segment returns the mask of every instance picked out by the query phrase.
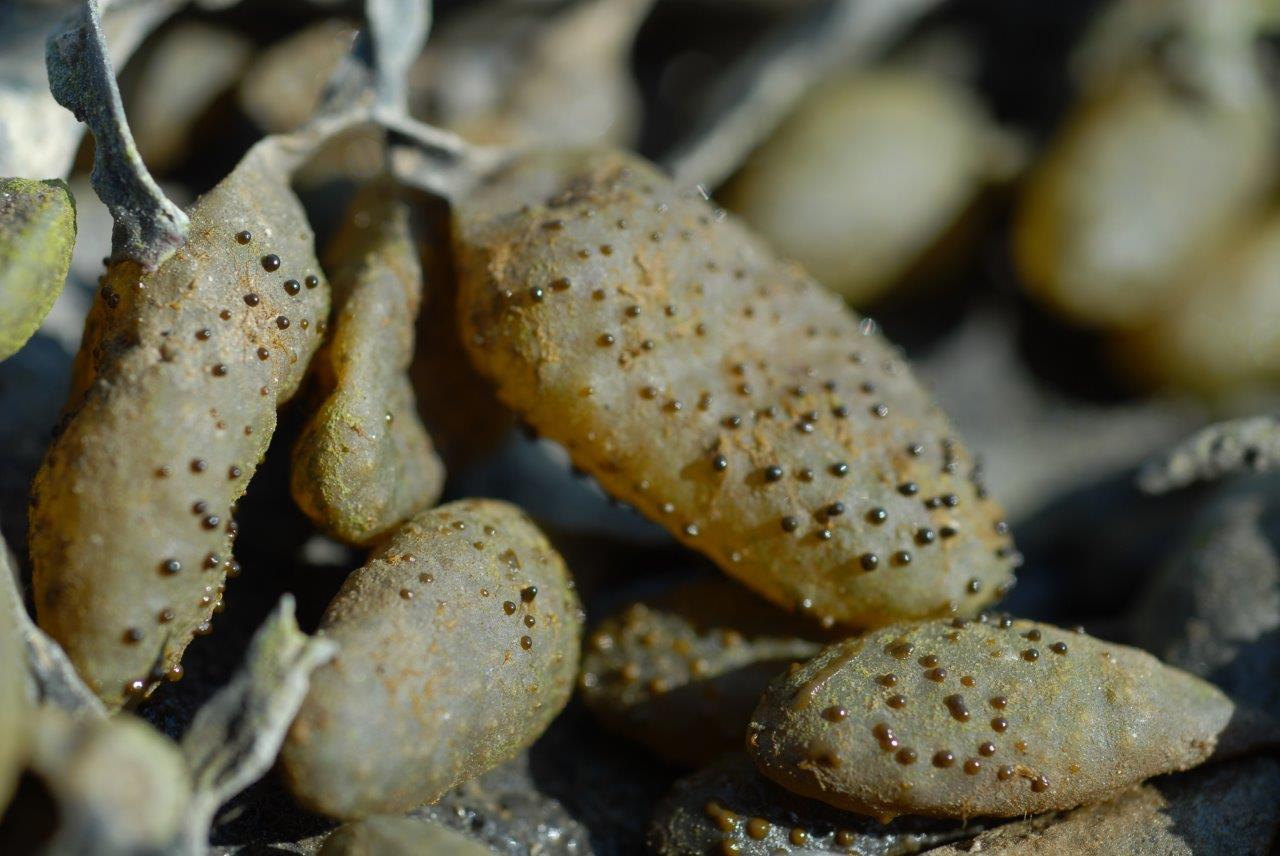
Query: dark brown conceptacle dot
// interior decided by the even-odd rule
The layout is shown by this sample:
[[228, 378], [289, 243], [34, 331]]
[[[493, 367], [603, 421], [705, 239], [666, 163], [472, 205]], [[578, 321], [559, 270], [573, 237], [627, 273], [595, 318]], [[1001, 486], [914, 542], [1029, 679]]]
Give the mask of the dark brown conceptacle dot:
[[938, 683], [944, 682], [948, 674], [946, 669], [942, 667], [936, 667], [925, 672], [925, 677], [931, 681]]
[[788, 533], [796, 531], [799, 526], [799, 520], [793, 516], [786, 516], [781, 519], [780, 525], [783, 531]]
[[521, 600], [526, 603], [532, 602], [536, 597], [538, 593], [537, 587], [531, 585], [522, 589], [520, 593]]
[[994, 743], [986, 741], [979, 745], [978, 750], [979, 754], [988, 757], [994, 755], [997, 749]]
[[899, 764], [907, 765], [914, 764], [918, 758], [916, 751], [908, 747], [903, 747], [894, 755]]
[[315, 289], [319, 284], [319, 278], [313, 274], [305, 276], [304, 282], [307, 289]]
[[290, 325], [290, 321], [286, 316], [280, 315], [275, 319], [277, 327], [280, 329], [287, 329]]
[[766, 468], [763, 473], [764, 479], [769, 482], [776, 482], [782, 479], [784, 474], [783, 470], [780, 466], [774, 465]]
[[980, 771], [982, 767], [982, 762], [976, 758], [968, 758], [964, 764], [964, 772], [969, 775], [977, 775]]
[[940, 750], [933, 755], [932, 762], [935, 767], [946, 768], [952, 767], [955, 761], [955, 757], [953, 753], [947, 750]]
[[823, 710], [822, 714], [825, 719], [830, 722], [839, 722], [843, 720], [847, 717], [848, 713], [844, 707], [836, 706], [831, 706]]
[[886, 700], [886, 704], [891, 708], [898, 709], [904, 708], [907, 702], [906, 697], [900, 694], [890, 695]]
[[991, 726], [993, 730], [999, 733], [1005, 732], [1009, 726], [1007, 719], [1000, 717], [996, 717], [991, 720]]
[[914, 650], [914, 646], [910, 643], [905, 641], [892, 644], [887, 650], [888, 654], [896, 659], [904, 660], [910, 657]]
[[1021, 658], [1028, 662], [1036, 662], [1039, 658], [1039, 651], [1033, 648], [1031, 649], [1027, 649], [1021, 652]]
[[193, 459], [190, 463], [191, 472], [199, 473], [206, 472], [208, 465], [206, 461], [202, 459]]
[[168, 575], [172, 575], [180, 573], [182, 569], [182, 565], [180, 561], [176, 559], [168, 559], [161, 563], [161, 570]]
[[950, 712], [953, 718], [962, 722], [968, 721], [970, 717], [970, 713], [962, 696], [958, 694], [948, 695], [944, 700], [944, 703]]
[[207, 340], [211, 337], [212, 331], [208, 328], [203, 328], [197, 331], [195, 335], [197, 339], [202, 341]]
[[224, 364], [219, 363], [213, 366], [211, 371], [213, 375], [221, 377], [226, 375], [230, 369]]
[[240, 245], [245, 245], [251, 242], [252, 238], [252, 233], [246, 229], [235, 233], [235, 239]]
[[249, 293], [244, 295], [243, 299], [246, 304], [251, 307], [256, 307], [260, 302], [260, 297], [255, 293]]
[[892, 687], [896, 685], [898, 680], [896, 674], [888, 673], [877, 678], [877, 683], [885, 687]]
[[261, 258], [261, 264], [264, 270], [268, 272], [273, 272], [279, 269], [281, 265], [281, 260], [279, 256], [275, 254], [267, 254]]
[[796, 827], [791, 829], [789, 836], [790, 843], [797, 846], [801, 846], [807, 843], [810, 835], [803, 829]]
[[503, 604], [503, 609], [505, 614], [510, 615], [514, 614], [517, 608], [516, 604], [512, 601], [505, 601]]
[[1069, 649], [1066, 643], [1059, 641], [1050, 645], [1050, 650], [1055, 653], [1061, 655], [1065, 655]]
[[532, 646], [533, 642], [530, 636], [525, 635], [521, 637], [520, 642], [521, 648], [525, 650], [529, 650]]
[[1001, 710], [1005, 709], [1008, 703], [1007, 697], [1002, 696], [994, 696], [989, 701], [990, 704], [994, 709]]
[[1042, 775], [1040, 775], [1031, 780], [1031, 790], [1038, 793], [1046, 791], [1049, 787], [1049, 783], [1046, 777]]
[[869, 571], [875, 570], [879, 564], [879, 557], [873, 553], [863, 553], [859, 560], [861, 566], [864, 570]]
[[294, 296], [300, 293], [302, 287], [298, 280], [294, 279], [288, 279], [283, 284], [283, 288], [289, 295]]
[[997, 770], [997, 778], [1002, 781], [1006, 781], [1014, 776], [1015, 770], [1013, 766], [1009, 765], [1001, 765]]

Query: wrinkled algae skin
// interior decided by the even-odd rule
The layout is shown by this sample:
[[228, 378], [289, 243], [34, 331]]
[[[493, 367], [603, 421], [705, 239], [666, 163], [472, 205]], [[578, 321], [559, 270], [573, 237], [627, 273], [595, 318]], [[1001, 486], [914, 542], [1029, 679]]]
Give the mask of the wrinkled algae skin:
[[291, 492], [298, 505], [316, 525], [335, 538], [354, 545], [367, 545], [440, 497], [445, 471], [418, 416], [413, 389], [407, 374], [414, 350], [414, 324], [422, 301], [422, 274], [409, 232], [407, 208], [396, 200], [391, 189], [378, 183], [360, 196], [352, 207], [329, 266], [333, 274], [334, 315], [330, 340], [314, 361], [325, 397], [303, 430], [293, 450]]
[[1226, 104], [1190, 94], [1153, 68], [1140, 66], [1086, 94], [1026, 184], [1014, 225], [1014, 256], [1023, 279], [1032, 295], [1076, 322], [1104, 327], [1133, 328], [1159, 316], [1165, 303], [1176, 300], [1184, 268], [1229, 231], [1240, 217], [1263, 200], [1275, 173], [1277, 113], [1270, 93], [1241, 104]]
[[27, 671], [25, 645], [21, 631], [13, 617], [14, 610], [26, 608], [20, 603], [12, 603], [10, 599], [18, 593], [17, 581], [7, 545], [0, 537], [0, 575], [8, 575], [14, 582], [0, 581], [0, 815], [1, 817], [17, 782], [24, 762], [27, 741], [26, 737], [30, 713], [26, 682]]
[[941, 817], [1012, 816], [1070, 808], [1103, 798], [1154, 775], [1194, 767], [1210, 756], [1235, 709], [1231, 701], [1210, 683], [1163, 664], [1145, 652], [1034, 622], [994, 619], [988, 622], [939, 621], [885, 628], [863, 638], [839, 643], [771, 685], [753, 716], [747, 735], [748, 752], [761, 772], [793, 791], [854, 811], [884, 817], [910, 814]]
[[739, 753], [678, 781], [654, 813], [647, 835], [650, 850], [658, 856], [732, 853], [736, 856], [786, 856], [808, 854], [850, 854], [854, 856], [908, 856], [937, 845], [974, 835], [982, 827], [948, 820], [905, 818], [886, 824], [790, 793], [759, 774], [747, 758]]
[[596, 717], [610, 730], [643, 743], [671, 764], [698, 768], [728, 751], [740, 750], [749, 718], [769, 682], [792, 663], [812, 658], [822, 647], [813, 626], [783, 612], [728, 579], [686, 584], [654, 601], [635, 604], [601, 622], [587, 638], [579, 683], [583, 699]]
[[579, 603], [563, 561], [529, 519], [512, 505], [490, 500], [465, 500], [419, 514], [394, 533], [343, 586], [323, 615], [319, 633], [339, 643], [338, 657], [313, 675], [311, 688], [284, 744], [283, 771], [293, 793], [309, 808], [344, 820], [404, 810], [439, 799], [448, 789], [512, 757], [535, 740], [568, 700], [577, 671], [582, 619]]
[[[193, 634], [207, 632], [232, 562], [233, 510], [274, 434], [277, 407], [294, 394], [321, 339], [329, 309], [329, 289], [312, 249], [312, 231], [284, 176], [264, 168], [259, 159], [249, 159], [195, 204], [189, 241], [153, 273], [144, 273], [131, 261], [111, 266], [88, 317], [64, 420], [34, 482], [30, 510], [30, 543], [38, 624], [64, 647], [87, 684], [111, 707], [118, 707], [174, 670]], [[289, 279], [311, 284], [291, 295], [284, 285]]]
[[[175, 744], [144, 721], [125, 713], [108, 718], [75, 717], [55, 707], [41, 707], [33, 723], [29, 772], [45, 786], [56, 804], [57, 830], [42, 852], [55, 853], [133, 854], [174, 852], [191, 795], [188, 769]], [[43, 822], [35, 817], [24, 814], [23, 821]]]
[[1016, 559], [998, 504], [987, 497], [969, 455], [898, 354], [876, 331], [796, 267], [782, 263], [746, 230], [695, 195], [680, 192], [649, 164], [625, 153], [596, 149], [520, 155], [455, 207], [454, 239], [460, 282], [459, 321], [474, 364], [497, 384], [499, 396], [542, 434], [565, 445], [577, 466], [733, 576], [783, 607], [801, 609], [828, 624], [879, 626], [899, 620], [976, 611], [1009, 586]]
[[0, 360], [6, 359], [22, 347], [39, 327], [63, 289], [76, 239], [76, 217], [74, 200], [65, 182], [60, 180], [38, 181], [15, 178], [0, 178]]
[[319, 852], [319, 856], [440, 856], [492, 856], [494, 851], [473, 839], [440, 825], [416, 819], [396, 816], [377, 816], [341, 827], [330, 835]]

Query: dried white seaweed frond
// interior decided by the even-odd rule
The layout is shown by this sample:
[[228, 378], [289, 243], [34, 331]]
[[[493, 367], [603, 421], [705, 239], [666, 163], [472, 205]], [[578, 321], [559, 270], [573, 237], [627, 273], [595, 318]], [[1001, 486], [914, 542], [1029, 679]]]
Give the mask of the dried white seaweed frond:
[[410, 68], [421, 51], [430, 30], [432, 15], [431, 3], [426, 0], [367, 0], [366, 15], [373, 43], [376, 61], [376, 84], [379, 104], [406, 115], [408, 108], [407, 76]]
[[114, 223], [112, 259], [132, 259], [147, 269], [153, 269], [185, 242], [189, 224], [186, 214], [164, 195], [142, 162], [127, 123], [103, 28], [100, 0], [86, 0], [80, 14], [69, 20], [65, 28], [50, 37], [45, 53], [50, 90], [54, 98], [88, 126], [96, 141], [92, 186], [111, 211]]
[[294, 599], [287, 594], [252, 640], [245, 662], [235, 677], [199, 710], [181, 742], [181, 750], [191, 770], [193, 793], [185, 825], [186, 843], [193, 853], [203, 850], [216, 809], [265, 773], [275, 759], [286, 732], [308, 691], [311, 672], [336, 655], [339, 646], [331, 640], [308, 636], [299, 629], [294, 616]]
[[1280, 414], [1227, 421], [1215, 424], [1203, 429], [1177, 445], [1165, 456], [1147, 464], [1138, 476], [1138, 486], [1149, 494], [1161, 494], [1201, 481], [1215, 480], [1228, 475], [1263, 471], [1280, 466]]
[[1273, 710], [1280, 701], [1280, 688], [1274, 678], [1280, 668], [1280, 557], [1276, 551], [1280, 534], [1280, 480], [1269, 479], [1271, 485], [1248, 482], [1232, 485], [1208, 503], [1189, 529], [1188, 536], [1171, 561], [1147, 585], [1129, 617], [1133, 641], [1168, 663], [1213, 681], [1240, 703], [1262, 710]]
[[27, 693], [31, 702], [57, 707], [71, 714], [105, 717], [105, 709], [100, 701], [82, 681], [62, 648], [36, 625], [26, 610], [16, 574], [16, 565], [6, 544], [0, 539], [0, 622], [15, 627], [24, 644], [27, 669]]

